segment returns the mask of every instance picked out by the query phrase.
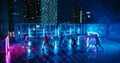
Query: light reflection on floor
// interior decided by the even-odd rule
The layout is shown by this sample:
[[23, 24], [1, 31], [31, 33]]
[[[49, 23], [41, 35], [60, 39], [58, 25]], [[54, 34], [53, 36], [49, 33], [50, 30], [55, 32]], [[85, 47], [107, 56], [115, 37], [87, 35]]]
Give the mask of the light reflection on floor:
[[[85, 52], [85, 51], [80, 51], [81, 48], [76, 50], [76, 52], [73, 51], [72, 48], [69, 49], [69, 48], [68, 48], [64, 46], [60, 48], [58, 46], [54, 46], [54, 49], [53, 50], [51, 49], [50, 50], [47, 50], [47, 48], [45, 48], [44, 53], [39, 53], [39, 52], [43, 52], [41, 47], [39, 47], [38, 49], [35, 49], [37, 47], [37, 45], [36, 46], [32, 47], [33, 45], [31, 45], [32, 48], [31, 48], [27, 50], [27, 57], [26, 58], [24, 58], [24, 63], [26, 63], [29, 62], [32, 63], [32, 62], [40, 63], [40, 62], [43, 63], [43, 62], [48, 62], [51, 63], [52, 62], [52, 63], [117, 63], [120, 62], [119, 56], [120, 57], [120, 48], [119, 48], [120, 44], [112, 42], [107, 40], [103, 40], [104, 42], [102, 44], [104, 48], [104, 51], [101, 50], [101, 49], [99, 51], [96, 51], [96, 48], [93, 47], [92, 45], [91, 47], [93, 47], [93, 48], [90, 49], [90, 48], [88, 52]], [[23, 59], [21, 59], [22, 61], [20, 61], [20, 59], [19, 59], [16, 61], [17, 62], [17, 61], [20, 61], [21, 62], [23, 61]], [[11, 62], [15, 62], [15, 61], [11, 60]], [[76, 48], [78, 48], [77, 46]], [[20, 57], [23, 58], [23, 57]], [[105, 42], [107, 42], [105, 43]], [[36, 50], [37, 50], [37, 51]], [[11, 57], [12, 58], [12, 57]]]

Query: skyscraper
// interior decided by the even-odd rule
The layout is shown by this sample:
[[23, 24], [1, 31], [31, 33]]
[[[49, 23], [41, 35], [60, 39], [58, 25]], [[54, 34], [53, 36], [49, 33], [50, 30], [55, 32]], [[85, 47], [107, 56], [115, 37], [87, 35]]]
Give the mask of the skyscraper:
[[79, 18], [80, 14], [80, 3], [79, 5], [80, 1], [81, 0], [58, 0], [58, 6], [57, 4], [58, 8], [58, 21], [60, 21], [60, 23], [76, 23], [80, 22], [80, 16]]
[[75, 5], [72, 9], [72, 19], [73, 23], [80, 23], [80, 7], [78, 7], [76, 6], [75, 8]]
[[9, 27], [9, 31], [12, 32], [14, 31], [14, 22], [13, 18], [14, 8], [14, 0], [9, 0], [8, 3], [8, 7], [9, 5], [8, 10], [8, 19]]
[[58, 18], [57, 15], [58, 12], [56, 11], [58, 10], [57, 7], [58, 0], [41, 0], [41, 23], [44, 24], [56, 24], [58, 19], [56, 18]]
[[24, 21], [28, 23], [39, 23], [41, 18], [41, 0], [24, 0]]

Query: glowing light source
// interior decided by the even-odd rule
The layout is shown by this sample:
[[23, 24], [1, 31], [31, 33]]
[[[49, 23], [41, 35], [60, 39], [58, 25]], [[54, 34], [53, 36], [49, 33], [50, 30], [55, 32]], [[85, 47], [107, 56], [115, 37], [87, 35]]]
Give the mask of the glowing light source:
[[[72, 41], [73, 40], [69, 39], [69, 43], [68, 48], [71, 49], [71, 45]], [[70, 36], [72, 33], [72, 31], [70, 27]]]
[[90, 14], [89, 16], [88, 14], [88, 18], [91, 18]]
[[6, 54], [8, 52], [9, 44], [9, 37], [7, 36], [5, 40], [5, 44], [6, 48], [5, 46], [6, 50]]
[[20, 31], [18, 31], [18, 35], [20, 35]]
[[[45, 49], [46, 52], [46, 50], [44, 46], [44, 39], [42, 45], [42, 47], [41, 45], [43, 52], [42, 50], [43, 54]], [[42, 33], [44, 38], [45, 29], [43, 27]]]
[[58, 50], [57, 43], [57, 41], [55, 41], [54, 49], [54, 53], [57, 54]]
[[33, 28], [34, 31], [37, 29]]
[[28, 41], [28, 46], [31, 46], [31, 41]]
[[28, 45], [27, 52], [28, 53], [27, 55], [28, 59], [31, 55], [31, 48], [30, 50], [31, 45], [31, 41], [28, 41]]
[[89, 45], [89, 38], [88, 36], [86, 41], [87, 41], [86, 47], [90, 46]]
[[70, 38], [69, 43], [69, 45], [68, 45], [71, 50], [71, 44], [72, 40]]
[[59, 29], [57, 29], [57, 34], [59, 37]]
[[82, 20], [83, 16], [82, 18], [83, 12], [84, 11], [80, 10], [80, 23], [82, 23]]
[[100, 35], [96, 32], [87, 32], [88, 35], [95, 34], [99, 35], [98, 36]]
[[[57, 54], [58, 50], [57, 44], [58, 46], [58, 42], [59, 41], [55, 40], [54, 51], [55, 54]], [[55, 27], [55, 36], [58, 36], [59, 34], [59, 29], [56, 29]]]
[[9, 32], [9, 36], [14, 37], [15, 37], [14, 32]]
[[29, 47], [27, 50], [27, 58], [30, 58], [31, 53], [31, 49]]
[[80, 28], [78, 28], [77, 32], [80, 33]]
[[37, 28], [41, 27], [39, 26], [41, 25], [36, 25]]
[[87, 13], [86, 11], [86, 14], [90, 14], [92, 13], [88, 11]]
[[8, 51], [9, 47], [9, 37], [8, 35], [5, 39], [5, 44], [6, 56], [6, 63], [10, 63], [10, 51]]
[[55, 36], [57, 36], [57, 30], [55, 28]]
[[70, 28], [69, 30], [70, 36], [72, 33], [72, 28]]
[[43, 27], [43, 36], [44, 38], [45, 29]]
[[80, 37], [78, 35], [77, 39], [78, 39], [77, 45], [81, 44], [80, 43]]
[[91, 46], [91, 48], [96, 46], [92, 45], [89, 45], [90, 48]]
[[[79, 46], [80, 38], [78, 35], [77, 40], [78, 42], [77, 43]], [[77, 31], [79, 35], [80, 32], [80, 28], [79, 27]]]

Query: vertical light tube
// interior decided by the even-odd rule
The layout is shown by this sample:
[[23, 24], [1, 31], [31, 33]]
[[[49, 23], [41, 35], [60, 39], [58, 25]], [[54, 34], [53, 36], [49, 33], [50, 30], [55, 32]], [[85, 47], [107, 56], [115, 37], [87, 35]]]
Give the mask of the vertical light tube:
[[31, 36], [30, 24], [28, 24], [28, 33], [29, 39]]
[[89, 37], [85, 38], [88, 40], [86, 40], [87, 42], [86, 47], [89, 47]]
[[27, 58], [30, 58], [31, 54], [31, 49], [29, 47], [27, 50]]
[[44, 48], [44, 35], [45, 31], [43, 27], [43, 39], [42, 48]]
[[[55, 55], [56, 54], [58, 50], [57, 45], [58, 45], [58, 41], [56, 40], [55, 39], [54, 51]], [[55, 36], [58, 37], [58, 31], [59, 33], [58, 29], [55, 28]], [[58, 38], [57, 37], [57, 39], [58, 39]]]
[[[71, 49], [71, 42], [72, 42], [70, 38], [69, 40], [69, 49]], [[69, 29], [70, 35], [72, 34], [72, 30], [70, 26], [70, 31]]]
[[9, 37], [8, 35], [5, 39], [5, 46], [6, 58], [6, 63], [10, 63], [10, 51], [8, 51], [9, 47]]
[[[22, 24], [20, 24], [20, 31], [22, 35], [22, 26], [21, 28]], [[21, 41], [22, 40], [22, 36], [20, 36]]]
[[82, 13], [83, 13], [81, 9], [80, 11], [80, 23], [82, 23]]
[[[80, 36], [78, 36], [77, 39], [78, 40], [77, 44], [79, 45], [80, 41]], [[80, 28], [78, 28], [77, 33], [80, 34]]]

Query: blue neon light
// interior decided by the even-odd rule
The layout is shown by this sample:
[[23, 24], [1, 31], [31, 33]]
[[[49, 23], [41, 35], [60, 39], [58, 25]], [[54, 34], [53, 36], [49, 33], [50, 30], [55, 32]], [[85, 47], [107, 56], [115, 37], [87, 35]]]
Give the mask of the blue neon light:
[[87, 24], [87, 32], [95, 32], [100, 34], [101, 36], [105, 36], [107, 31], [106, 28], [108, 27], [104, 24]]
[[47, 52], [47, 47], [44, 47], [44, 54], [48, 53]]
[[[72, 41], [73, 40], [69, 39], [69, 43], [68, 48], [71, 49], [71, 45]], [[70, 27], [70, 36], [72, 33], [72, 31]]]
[[78, 28], [77, 32], [80, 33], [80, 28]]
[[31, 54], [31, 49], [29, 47], [27, 50], [27, 58], [30, 58]]
[[45, 29], [43, 27], [43, 36], [44, 38]]
[[89, 45], [89, 38], [87, 36], [87, 43], [86, 47], [90, 46]]
[[31, 41], [28, 41], [28, 46], [31, 46]]
[[[41, 52], [46, 53], [46, 48], [44, 46], [44, 40], [43, 40], [41, 48], [41, 49], [45, 50]], [[44, 35], [45, 31], [43, 27], [42, 31], [43, 37], [44, 38]]]
[[80, 37], [78, 35], [77, 39], [78, 37], [77, 44], [78, 46], [80, 43]]
[[57, 43], [57, 41], [55, 41], [54, 49], [54, 53], [57, 54], [58, 50]]
[[29, 37], [31, 37], [31, 32], [29, 27], [28, 32]]
[[71, 27], [69, 33], [70, 31], [70, 36], [72, 34], [72, 30]]
[[57, 36], [57, 30], [55, 28], [55, 36]]
[[[36, 25], [34, 27], [36, 27], [36, 28], [39, 27], [40, 28], [40, 31], [36, 29], [36, 31], [39, 32], [37, 34], [39, 34], [39, 36], [41, 37], [41, 36], [44, 37], [44, 34], [48, 35], [49, 33], [51, 33], [53, 39], [55, 39], [53, 38], [55, 34], [55, 36], [59, 37], [59, 35], [61, 32], [65, 32], [62, 34], [66, 36], [63, 39], [64, 42], [66, 42], [68, 46], [67, 46], [70, 50], [72, 47], [71, 47], [72, 40], [71, 39], [66, 38], [68, 35], [73, 35], [74, 37], [76, 37], [75, 39], [77, 40], [77, 45], [80, 45], [81, 43], [80, 43], [80, 38], [82, 37], [78, 36], [77, 37], [74, 35], [74, 31], [77, 32], [78, 35], [80, 32], [81, 31], [81, 28], [78, 27], [78, 26], [75, 25], [74, 23], [73, 25], [69, 25], [69, 26], [64, 27], [65, 29], [63, 29], [63, 26], [61, 24], [60, 27], [59, 27], [57, 29], [53, 26], [53, 27], [50, 27], [50, 25], [48, 25], [49, 26], [49, 28], [48, 28], [49, 30], [47, 30], [44, 27], [40, 27]], [[98, 34], [99, 37], [99, 34], [98, 34], [99, 32], [96, 32], [96, 28], [95, 28], [95, 31], [94, 28], [91, 28], [89, 29], [89, 28], [87, 30], [88, 35], [91, 35], [91, 34]], [[59, 41], [58, 40], [55, 40], [55, 45], [54, 45], [54, 52], [56, 52], [57, 53], [58, 47], [57, 46], [59, 45]], [[32, 31], [32, 28], [30, 29], [29, 27], [27, 27], [29, 29], [27, 30], [28, 32], [29, 37], [31, 37], [32, 33], [37, 33]], [[86, 47], [88, 47], [89, 46], [89, 39], [87, 38], [87, 44]], [[41, 41], [43, 42], [41, 47], [47, 49], [44, 47], [44, 40]], [[30, 46], [33, 44], [31, 42], [28, 42], [28, 44]], [[72, 27], [72, 26], [75, 25], [75, 27]], [[58, 29], [61, 28], [62, 30]], [[69, 28], [67, 29], [67, 28]], [[78, 28], [77, 27], [78, 27]], [[52, 30], [52, 31], [51, 31]], [[51, 32], [50, 31], [51, 31]], [[40, 34], [39, 33], [40, 33]], [[38, 35], [37, 35], [38, 36]], [[86, 39], [85, 39], [86, 40]]]
[[57, 35], [59, 36], [59, 28], [57, 31]]
[[71, 44], [72, 40], [70, 38], [69, 43], [69, 47], [71, 47]]
[[95, 32], [88, 32], [86, 33], [90, 36], [92, 34], [97, 34], [99, 37], [99, 33]]
[[41, 27], [39, 26], [41, 25], [36, 25], [37, 28]]

